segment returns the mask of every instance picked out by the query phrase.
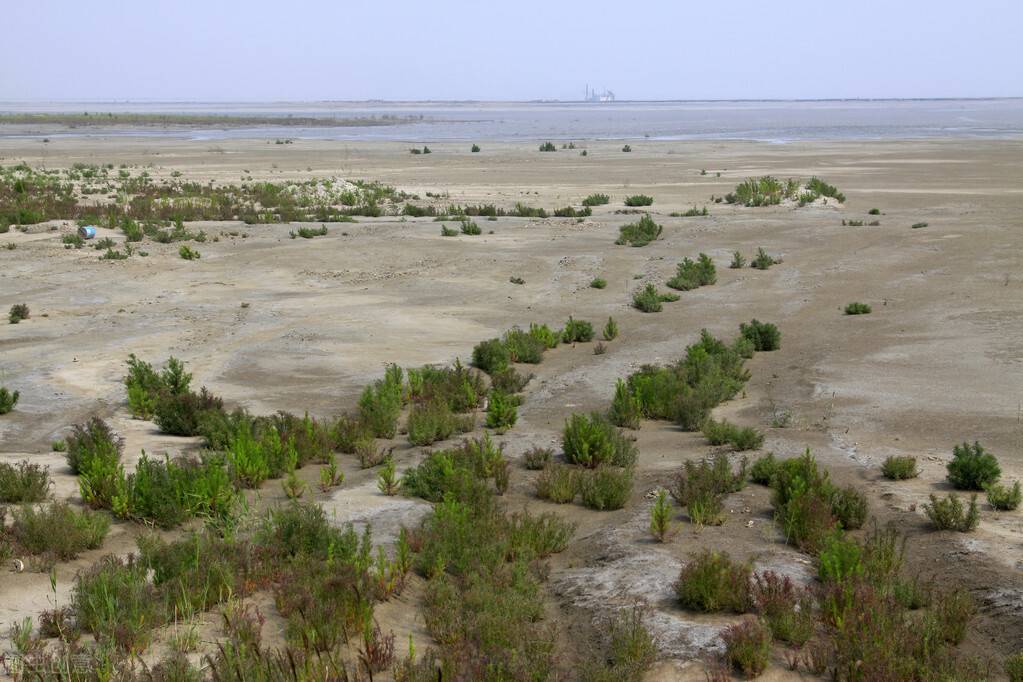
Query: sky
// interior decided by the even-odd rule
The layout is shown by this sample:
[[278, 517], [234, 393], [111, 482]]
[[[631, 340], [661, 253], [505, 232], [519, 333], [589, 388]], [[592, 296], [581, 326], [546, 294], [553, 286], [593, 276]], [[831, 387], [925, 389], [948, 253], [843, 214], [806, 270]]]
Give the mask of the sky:
[[0, 100], [304, 101], [309, 100], [488, 100], [581, 99], [585, 85], [613, 90], [620, 100], [878, 98], [1023, 96], [1023, 3], [1019, 0], [855, 0], [815, 1], [567, 0], [398, 0], [355, 2], [343, 0], [237, 1], [231, 0], [41, 0], [11, 1], [3, 9], [3, 57], [0, 61]]

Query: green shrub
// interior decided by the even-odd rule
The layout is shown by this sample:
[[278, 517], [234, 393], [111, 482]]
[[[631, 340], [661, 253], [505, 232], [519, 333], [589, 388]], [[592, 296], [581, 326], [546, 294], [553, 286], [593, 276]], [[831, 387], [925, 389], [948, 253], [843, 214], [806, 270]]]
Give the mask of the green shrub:
[[524, 453], [524, 459], [525, 467], [530, 470], [543, 470], [551, 461], [555, 452], [550, 448], [534, 447]]
[[696, 262], [687, 257], [678, 265], [676, 275], [666, 282], [668, 287], [683, 291], [688, 291], [703, 286], [716, 284], [716, 268], [712, 260], [704, 253], [700, 253]]
[[590, 287], [597, 289], [602, 289], [606, 288], [607, 284], [607, 280], [602, 277], [597, 277], [590, 281]]
[[641, 410], [639, 400], [629, 391], [625, 382], [619, 378], [616, 383], [615, 393], [607, 416], [613, 425], [623, 428], [636, 429], [640, 428]]
[[219, 413], [223, 411], [223, 401], [203, 387], [198, 394], [190, 391], [178, 393], [163, 391], [157, 401], [154, 412], [154, 420], [162, 433], [180, 436], [196, 436], [202, 433], [202, 421], [211, 413]]
[[754, 483], [767, 486], [771, 485], [773, 477], [779, 464], [772, 451], [755, 460], [753, 464], [750, 468], [750, 480]]
[[201, 258], [201, 255], [198, 250], [194, 250], [187, 245], [182, 245], [179, 249], [179, 255], [182, 259], [189, 260], [197, 260]]
[[1001, 473], [1000, 467], [995, 456], [986, 451], [977, 441], [972, 445], [965, 443], [954, 447], [953, 458], [947, 465], [948, 480], [954, 488], [961, 490], [981, 490], [997, 481]]
[[857, 315], [868, 314], [872, 312], [871, 305], [859, 302], [853, 302], [846, 305], [844, 311], [846, 315]]
[[884, 477], [890, 480], [904, 480], [914, 478], [920, 473], [917, 467], [916, 458], [911, 456], [888, 456], [882, 464], [881, 470]]
[[557, 463], [549, 462], [543, 468], [537, 479], [536, 493], [539, 498], [560, 504], [572, 503], [579, 491], [579, 472], [573, 467]]
[[734, 191], [727, 194], [724, 198], [728, 204], [739, 204], [749, 207], [755, 207], [779, 204], [783, 198], [792, 197], [798, 189], [798, 183], [791, 180], [786, 184], [771, 176], [763, 176], [759, 178], [748, 178], [737, 186]]
[[464, 413], [476, 409], [481, 403], [486, 391], [485, 383], [479, 373], [468, 369], [457, 360], [453, 366], [440, 368], [431, 366], [407, 370], [409, 396], [413, 402], [441, 401], [447, 404], [453, 412]]
[[761, 448], [765, 436], [752, 427], [739, 427], [725, 420], [718, 422], [708, 418], [703, 427], [703, 432], [711, 445], [718, 445], [731, 444], [736, 450], [743, 451]]
[[723, 499], [725, 495], [741, 490], [745, 486], [747, 462], [743, 459], [737, 472], [733, 470], [728, 458], [724, 453], [718, 453], [712, 460], [686, 461], [681, 469], [673, 478], [669, 491], [677, 503], [686, 509], [691, 521], [698, 525], [719, 525], [724, 521], [723, 512]]
[[579, 679], [583, 682], [640, 682], [656, 660], [657, 652], [656, 645], [650, 633], [643, 624], [645, 609], [639, 605], [610, 617], [606, 630], [609, 639], [607, 650], [584, 663]]
[[235, 491], [225, 468], [217, 460], [204, 463], [188, 459], [149, 459], [143, 451], [135, 471], [127, 476], [121, 490], [112, 503], [113, 510], [119, 516], [153, 524], [162, 528], [172, 528], [195, 516], [224, 519], [228, 518], [236, 500]]
[[679, 296], [672, 294], [663, 294], [657, 291], [653, 284], [647, 284], [645, 288], [634, 293], [633, 298], [633, 307], [643, 312], [659, 312], [663, 309], [662, 302], [673, 302], [679, 300]]
[[110, 524], [109, 516], [88, 510], [78, 511], [65, 502], [55, 502], [41, 507], [26, 505], [13, 510], [13, 524], [9, 531], [17, 546], [29, 554], [48, 556], [64, 561], [72, 560], [85, 550], [98, 548], [107, 534]]
[[448, 237], [454, 237], [459, 235], [460, 231], [454, 228], [443, 225], [441, 227], [441, 236]]
[[495, 338], [478, 343], [473, 349], [472, 362], [474, 366], [490, 374], [507, 369], [510, 361], [510, 353], [507, 347], [500, 339]]
[[28, 304], [16, 304], [11, 306], [9, 313], [9, 320], [10, 324], [18, 324], [21, 320], [29, 319], [30, 315]]
[[0, 415], [8, 414], [14, 409], [20, 397], [19, 391], [9, 391], [6, 387], [0, 386]]
[[530, 323], [529, 335], [541, 343], [545, 349], [552, 349], [557, 347], [561, 341], [562, 337], [562, 332], [557, 330], [553, 330], [545, 324]]
[[674, 584], [676, 595], [682, 607], [691, 610], [703, 612], [723, 612], [744, 613], [750, 610], [753, 605], [750, 578], [752, 570], [749, 564], [735, 564], [727, 553], [704, 550], [695, 558], [683, 565], [678, 579]]
[[619, 228], [620, 234], [615, 243], [619, 245], [630, 245], [634, 247], [642, 247], [659, 238], [663, 230], [662, 226], [656, 223], [648, 214], [644, 214], [638, 222], [624, 225]]
[[418, 466], [406, 470], [402, 478], [401, 487], [405, 495], [418, 497], [435, 502], [442, 500], [448, 493], [460, 500], [478, 500], [486, 496], [486, 481], [494, 476], [495, 470], [504, 459], [501, 448], [494, 445], [488, 433], [481, 438], [467, 440], [454, 449], [432, 451]]
[[472, 416], [459, 417], [453, 413], [447, 403], [437, 400], [419, 403], [412, 407], [408, 417], [407, 428], [409, 441], [412, 445], [421, 446], [429, 445], [435, 442], [448, 439], [457, 433], [463, 433], [472, 429], [474, 425]]
[[737, 624], [730, 625], [722, 632], [721, 637], [725, 644], [725, 659], [731, 667], [750, 679], [759, 676], [766, 668], [770, 660], [771, 644], [771, 633], [761, 620], [751, 620], [747, 619]]
[[745, 267], [747, 262], [745, 258], [740, 251], [734, 251], [732, 259], [729, 265], [729, 268], [734, 269], [740, 269]]
[[591, 207], [601, 205], [605, 205], [609, 203], [610, 198], [607, 194], [595, 193], [589, 195], [581, 201], [581, 205]]
[[653, 198], [647, 195], [639, 195], [634, 195], [626, 197], [624, 200], [625, 205], [631, 207], [651, 206], [653, 202]]
[[848, 486], [843, 488], [835, 489], [831, 499], [831, 511], [844, 530], [853, 530], [861, 528], [865, 522], [868, 514], [868, 503], [865, 494], [854, 486]]
[[773, 265], [777, 264], [781, 261], [769, 255], [761, 246], [750, 263], [751, 268], [762, 270], [767, 270]]
[[520, 374], [513, 367], [509, 367], [503, 370], [495, 372], [491, 375], [491, 388], [510, 394], [520, 393], [523, 389], [533, 377], [532, 374], [524, 376]]
[[501, 433], [514, 426], [517, 420], [516, 400], [511, 396], [499, 391], [491, 391], [487, 409], [486, 426]]
[[918, 229], [928, 227], [928, 223], [926, 222], [918, 222], [911, 225], [912, 230], [913, 229]]
[[460, 230], [462, 234], [473, 236], [477, 236], [483, 234], [477, 223], [466, 217], [460, 221]]
[[754, 348], [756, 352], [778, 350], [780, 347], [781, 334], [775, 325], [771, 323], [762, 323], [753, 318], [749, 324], [743, 323], [740, 326], [740, 332], [743, 337], [749, 340], [753, 343]]
[[1023, 493], [1020, 482], [1016, 480], [1011, 487], [1012, 488], [998, 484], [992, 484], [988, 486], [986, 490], [988, 503], [995, 509], [1002, 511], [1009, 511], [1017, 509], [1023, 499]]
[[80, 477], [79, 484], [85, 501], [94, 506], [109, 507], [123, 477], [123, 470], [120, 464], [123, 442], [101, 418], [94, 417], [88, 423], [72, 426], [72, 432], [66, 439], [67, 452], [66, 459], [72, 472]]
[[673, 512], [672, 506], [668, 498], [668, 493], [664, 490], [660, 490], [656, 496], [654, 504], [651, 508], [650, 515], [650, 524], [649, 529], [652, 536], [660, 542], [666, 542], [674, 532], [672, 520]]
[[539, 151], [544, 152], [556, 152], [557, 148], [555, 144], [549, 141], [540, 144]]
[[589, 342], [593, 340], [595, 333], [592, 324], [587, 321], [575, 320], [571, 315], [563, 328], [562, 335], [562, 341], [566, 343]]
[[542, 362], [543, 354], [547, 347], [544, 341], [531, 333], [523, 331], [517, 328], [513, 328], [504, 334], [503, 343], [507, 350], [509, 361], [514, 363], [537, 364]]
[[818, 555], [818, 578], [825, 583], [845, 583], [861, 578], [866, 570], [863, 558], [863, 549], [859, 544], [840, 531], [836, 530], [826, 538]]
[[589, 508], [602, 511], [609, 510], [615, 510], [623, 508], [628, 501], [632, 488], [633, 480], [631, 467], [622, 468], [605, 466], [599, 466], [595, 469], [582, 474], [582, 479], [579, 485], [582, 503]]
[[950, 493], [946, 499], [938, 499], [934, 494], [930, 495], [930, 504], [923, 504], [925, 512], [937, 530], [955, 530], [961, 532], [968, 532], [974, 530], [979, 522], [979, 510], [976, 503], [976, 494], [972, 495], [968, 509], [964, 508], [961, 500], [954, 494]]
[[781, 527], [788, 541], [807, 552], [816, 553], [838, 523], [832, 510], [833, 486], [826, 471], [821, 471], [808, 449], [803, 456], [779, 462], [772, 478], [772, 504], [775, 510], [775, 520]]
[[562, 442], [563, 451], [569, 462], [591, 468], [595, 468], [603, 464], [625, 467], [631, 466], [635, 461], [637, 453], [633, 442], [626, 437], [603, 415], [599, 413], [586, 414], [574, 414], [567, 420], [563, 431]]
[[372, 435], [377, 438], [392, 438], [396, 435], [398, 419], [400, 415], [403, 399], [403, 388], [400, 368], [392, 365], [384, 379], [365, 387], [358, 403], [360, 421], [364, 424]]
[[603, 329], [602, 334], [605, 341], [611, 341], [618, 337], [619, 330], [618, 325], [613, 317], [609, 317], [608, 320]]
[[5, 462], [0, 462], [0, 503], [6, 504], [15, 503], [31, 503], [42, 502], [48, 496], [50, 483], [49, 468], [24, 460], [16, 464], [9, 464]]
[[471, 153], [479, 153], [481, 150], [479, 145], [477, 144], [473, 144], [471, 148]]

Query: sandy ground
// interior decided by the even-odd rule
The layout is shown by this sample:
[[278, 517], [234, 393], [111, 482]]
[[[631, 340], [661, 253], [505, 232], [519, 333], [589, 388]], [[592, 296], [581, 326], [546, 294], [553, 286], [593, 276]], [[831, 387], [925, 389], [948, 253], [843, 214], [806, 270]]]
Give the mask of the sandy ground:
[[[1, 235], [0, 264], [0, 310], [25, 301], [33, 316], [19, 325], [0, 325], [0, 381], [22, 392], [17, 411], [0, 418], [0, 457], [51, 463], [59, 496], [75, 496], [75, 483], [48, 444], [69, 426], [95, 413], [111, 418], [128, 439], [127, 455], [189, 449], [193, 442], [158, 435], [151, 424], [128, 419], [120, 380], [128, 353], [159, 362], [172, 353], [186, 361], [197, 383], [259, 413], [282, 409], [328, 417], [352, 406], [359, 390], [392, 361], [407, 366], [467, 359], [475, 342], [532, 321], [560, 324], [570, 315], [600, 323], [613, 314], [622, 334], [601, 356], [584, 345], [556, 349], [536, 368], [517, 426], [501, 438], [514, 458], [533, 445], [554, 443], [567, 414], [607, 406], [615, 381], [644, 363], [672, 361], [705, 328], [729, 338], [752, 316], [779, 324], [783, 349], [751, 360], [752, 379], [743, 395], [715, 412], [767, 431], [766, 449], [791, 456], [810, 446], [841, 480], [856, 481], [871, 493], [874, 514], [907, 530], [913, 567], [972, 590], [982, 608], [966, 650], [1002, 656], [1018, 646], [1023, 632], [1023, 515], [985, 510], [979, 531], [963, 536], [928, 532], [920, 506], [931, 492], [945, 493], [944, 468], [954, 443], [978, 439], [1001, 458], [1005, 479], [1023, 477], [1023, 140], [765, 144], [730, 142], [644, 142], [625, 155], [614, 142], [588, 143], [588, 157], [569, 151], [541, 155], [534, 144], [488, 144], [476, 155], [462, 145], [431, 144], [433, 155], [411, 156], [406, 145], [296, 141], [293, 145], [132, 139], [0, 140], [0, 162], [65, 167], [75, 162], [153, 164], [151, 172], [236, 182], [247, 169], [255, 178], [278, 179], [330, 175], [382, 181], [406, 191], [448, 193], [439, 203], [525, 203], [552, 209], [601, 190], [613, 198], [589, 219], [477, 219], [485, 235], [443, 239], [433, 219], [360, 219], [357, 224], [328, 225], [328, 237], [289, 240], [289, 225], [201, 224], [208, 233], [237, 229], [249, 235], [201, 245], [201, 261], [181, 261], [175, 245], [146, 244], [150, 257], [102, 263], [94, 250], [69, 251], [45, 228]], [[561, 622], [561, 644], [569, 661], [598, 631], [606, 610], [643, 599], [663, 657], [650, 679], [704, 679], [699, 660], [720, 647], [717, 633], [731, 618], [691, 616], [673, 605], [670, 586], [683, 560], [709, 545], [806, 580], [814, 573], [806, 559], [781, 543], [771, 523], [767, 491], [752, 486], [729, 499], [730, 521], [696, 534], [688, 525], [669, 545], [653, 545], [645, 530], [650, 491], [666, 483], [681, 461], [712, 452], [700, 436], [651, 422], [638, 433], [641, 454], [634, 500], [618, 513], [541, 503], [532, 496], [534, 473], [516, 467], [508, 504], [562, 513], [579, 524], [574, 543], [551, 563], [551, 617]], [[741, 208], [709, 203], [747, 176], [822, 176], [848, 195], [844, 206]], [[339, 519], [372, 523], [382, 541], [424, 512], [424, 504], [380, 496], [369, 473], [346, 460], [346, 483], [322, 501]], [[630, 309], [631, 292], [651, 280], [662, 287], [681, 258], [704, 251], [718, 264], [718, 284], [688, 293], [656, 315]], [[48, 607], [48, 576], [0, 571], [0, 638], [15, 619]], [[613, 213], [634, 192], [655, 196], [652, 213], [664, 226], [664, 238], [642, 249], [614, 246], [618, 226], [635, 218]], [[75, 571], [104, 553], [130, 551], [135, 527], [117, 523], [103, 548], [57, 570], [65, 601]], [[877, 468], [891, 454], [916, 455], [924, 472], [915, 481], [890, 483]], [[760, 246], [785, 261], [768, 271], [727, 269], [732, 250], [751, 254]], [[399, 604], [389, 622], [403, 642], [409, 632], [426, 641], [421, 620]], [[873, 315], [848, 318], [841, 309], [853, 299], [872, 304]], [[842, 227], [842, 219], [869, 220], [872, 207], [880, 208], [880, 227]], [[403, 444], [396, 450], [400, 469], [418, 460], [420, 451]], [[694, 205], [710, 207], [709, 218], [668, 218]], [[789, 428], [771, 428], [773, 415], [791, 413]], [[597, 274], [610, 282], [604, 291], [587, 287]], [[786, 676], [779, 660], [771, 677]], [[277, 482], [265, 494], [280, 496]]]

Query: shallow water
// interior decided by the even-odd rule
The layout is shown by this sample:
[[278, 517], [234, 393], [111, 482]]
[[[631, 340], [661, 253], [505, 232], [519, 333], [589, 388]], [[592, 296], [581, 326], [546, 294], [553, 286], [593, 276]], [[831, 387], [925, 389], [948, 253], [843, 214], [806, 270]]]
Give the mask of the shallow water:
[[948, 100], [728, 101], [696, 102], [536, 103], [371, 103], [314, 102], [298, 103], [220, 103], [0, 102], [0, 112], [122, 112], [344, 117], [385, 116], [414, 117], [417, 121], [390, 126], [305, 128], [286, 126], [268, 126], [253, 128], [183, 130], [127, 127], [83, 128], [63, 132], [14, 130], [0, 131], [2, 137], [137, 135], [181, 137], [204, 140], [283, 137], [314, 139], [411, 141], [485, 141], [615, 139], [733, 139], [765, 141], [903, 139], [961, 137], [1006, 138], [1023, 136], [1023, 99]]

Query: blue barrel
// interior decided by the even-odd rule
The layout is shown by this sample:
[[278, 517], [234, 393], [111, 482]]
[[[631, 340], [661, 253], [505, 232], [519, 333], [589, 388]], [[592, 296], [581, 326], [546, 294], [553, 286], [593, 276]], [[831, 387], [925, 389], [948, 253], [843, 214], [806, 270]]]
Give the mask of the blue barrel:
[[90, 226], [82, 226], [78, 228], [78, 232], [79, 236], [86, 240], [94, 238], [96, 235], [96, 230], [95, 226], [88, 225]]

